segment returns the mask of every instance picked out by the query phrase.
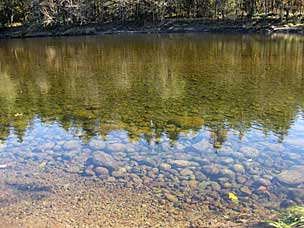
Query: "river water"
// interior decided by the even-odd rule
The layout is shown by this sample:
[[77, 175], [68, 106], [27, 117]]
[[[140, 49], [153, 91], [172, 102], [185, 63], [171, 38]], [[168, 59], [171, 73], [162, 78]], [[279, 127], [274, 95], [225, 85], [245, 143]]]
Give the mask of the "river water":
[[[304, 203], [304, 38], [296, 36], [277, 36], [273, 37], [234, 35], [188, 35], [127, 35], [57, 38], [49, 38], [0, 41], [0, 217], [9, 223], [21, 223], [35, 228], [35, 221], [44, 221], [40, 227], [56, 223], [60, 227], [98, 227], [104, 224], [115, 227], [153, 227], [158, 226], [203, 227], [245, 227], [251, 222], [267, 221], [279, 210]], [[128, 191], [132, 196], [119, 195], [127, 208], [134, 194], [148, 194], [153, 204], [142, 210], [148, 213], [140, 217], [148, 220], [149, 207], [167, 214], [165, 221], [155, 217], [150, 221], [129, 218], [130, 223], [124, 223], [118, 212], [111, 223], [98, 223], [93, 219], [101, 215], [94, 214], [87, 220], [71, 211], [69, 215], [52, 212], [59, 202], [65, 202], [67, 206], [59, 205], [63, 211], [74, 201], [62, 193], [67, 190], [86, 197], [93, 188], [102, 189], [111, 197], [111, 193]], [[97, 206], [96, 194], [87, 199], [84, 213], [103, 206], [105, 214], [109, 212], [100, 201]], [[178, 215], [187, 212], [195, 212], [195, 216]], [[210, 223], [206, 226], [206, 214], [210, 215]], [[136, 215], [140, 214], [142, 209], [136, 208]]]

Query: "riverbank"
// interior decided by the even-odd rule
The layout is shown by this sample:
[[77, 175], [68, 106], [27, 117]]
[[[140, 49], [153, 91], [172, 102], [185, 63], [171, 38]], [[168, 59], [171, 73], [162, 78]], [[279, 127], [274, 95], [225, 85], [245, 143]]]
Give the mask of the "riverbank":
[[228, 19], [222, 20], [184, 19], [176, 19], [174, 20], [166, 20], [156, 25], [140, 25], [132, 23], [116, 24], [117, 23], [97, 24], [90, 24], [81, 26], [41, 27], [42, 26], [34, 27], [20, 27], [1, 29], [0, 32], [0, 38], [4, 39], [9, 38], [47, 37], [60, 36], [98, 35], [108, 34], [131, 33], [204, 33], [208, 32], [217, 33], [242, 33], [240, 34], [257, 33], [266, 34], [281, 33], [300, 34], [304, 35], [304, 20], [291, 20], [287, 22], [279, 19], [244, 19], [232, 20]]

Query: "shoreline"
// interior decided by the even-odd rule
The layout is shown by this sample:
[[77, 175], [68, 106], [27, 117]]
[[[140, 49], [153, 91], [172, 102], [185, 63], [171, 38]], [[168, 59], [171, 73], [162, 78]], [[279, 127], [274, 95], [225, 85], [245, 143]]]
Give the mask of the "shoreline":
[[266, 35], [277, 34], [293, 34], [304, 35], [304, 24], [285, 23], [278, 19], [261, 19], [255, 20], [251, 19], [245, 20], [231, 20], [227, 19], [223, 20], [181, 19], [177, 19], [173, 20], [167, 20], [155, 25], [137, 25], [133, 23], [117, 24], [113, 23], [105, 24], [93, 24], [69, 26], [43, 27], [24, 27], [4, 28], [0, 29], [0, 39], [28, 38], [41, 37], [79, 36], [88, 35], [124, 34], [147, 34], [180, 33], [225, 33], [248, 34], [262, 34]]

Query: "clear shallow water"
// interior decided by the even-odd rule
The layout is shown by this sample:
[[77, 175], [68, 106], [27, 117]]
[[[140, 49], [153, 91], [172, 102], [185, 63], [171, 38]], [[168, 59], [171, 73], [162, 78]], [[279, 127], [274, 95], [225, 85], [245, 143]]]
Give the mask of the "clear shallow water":
[[[292, 180], [290, 170], [295, 169], [299, 172], [304, 168], [304, 122], [302, 109], [304, 104], [304, 38], [290, 36], [273, 38], [250, 36], [195, 35], [143, 36], [114, 36], [79, 38], [36, 39], [0, 41], [0, 141], [0, 163], [5, 169], [18, 170], [18, 166], [25, 164], [42, 167], [41, 172], [48, 172], [48, 168], [55, 167], [64, 172], [78, 175], [79, 179], [97, 177], [99, 181], [116, 183], [127, 188], [147, 188], [165, 202], [169, 202], [179, 207], [187, 205], [202, 205], [213, 211], [233, 210], [238, 211], [262, 211], [303, 204], [304, 198], [304, 178], [298, 172], [300, 180]], [[238, 197], [238, 203], [229, 198], [229, 192]]]

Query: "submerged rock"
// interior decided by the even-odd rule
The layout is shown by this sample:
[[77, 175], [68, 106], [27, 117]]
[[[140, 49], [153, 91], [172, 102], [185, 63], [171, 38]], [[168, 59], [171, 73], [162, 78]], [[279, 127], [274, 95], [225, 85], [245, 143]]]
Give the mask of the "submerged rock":
[[234, 170], [238, 173], [243, 173], [241, 174], [245, 173], [245, 169], [243, 165], [239, 164], [235, 164], [233, 167]]
[[169, 163], [174, 166], [183, 168], [184, 167], [188, 167], [199, 166], [199, 165], [197, 162], [193, 162], [185, 160], [171, 160]]
[[256, 185], [261, 186], [271, 186], [272, 184], [270, 180], [263, 178], [262, 178], [258, 176], [254, 176], [253, 179], [254, 180]]
[[93, 170], [93, 166], [92, 165], [86, 168], [84, 173], [86, 174], [84, 175], [93, 176], [95, 175], [95, 172]]
[[6, 144], [2, 144], [0, 141], [0, 150], [3, 149], [5, 149], [6, 148]]
[[107, 168], [111, 170], [115, 170], [119, 168], [120, 167], [120, 163], [117, 161], [110, 155], [106, 153], [101, 151], [98, 151], [93, 154], [92, 161], [95, 166], [98, 166]]
[[246, 177], [242, 175], [238, 175], [236, 179], [237, 183], [242, 184], [244, 184], [247, 180], [247, 178]]
[[190, 188], [195, 188], [197, 185], [197, 181], [193, 180], [188, 181], [184, 180], [186, 181], [182, 181], [182, 184], [185, 186], [192, 187]]
[[288, 156], [291, 160], [300, 160], [302, 157], [300, 154], [294, 153], [289, 153]]
[[161, 163], [159, 166], [160, 169], [167, 171], [171, 169], [171, 165], [170, 165], [166, 163]]
[[92, 140], [89, 144], [90, 148], [100, 150], [104, 149], [106, 145], [104, 144], [106, 143], [100, 140]]
[[202, 141], [192, 145], [193, 148], [201, 152], [204, 152], [208, 150], [211, 146], [211, 144], [207, 141], [206, 140], [202, 140]]
[[108, 176], [109, 174], [109, 172], [107, 168], [101, 167], [97, 167], [95, 170], [96, 175], [99, 176]]
[[226, 164], [230, 164], [234, 163], [234, 159], [229, 157], [224, 157], [220, 159], [221, 163], [225, 164], [228, 165]]
[[81, 167], [77, 166], [73, 166], [66, 168], [65, 171], [71, 173], [79, 173], [81, 171]]
[[244, 154], [247, 158], [255, 158], [259, 156], [260, 154], [260, 153], [256, 148], [245, 146], [243, 146], [240, 150], [240, 152]]
[[114, 152], [121, 152], [125, 151], [126, 147], [127, 148], [125, 144], [119, 143], [115, 143], [113, 144], [109, 144], [107, 147], [108, 150]]
[[189, 169], [184, 168], [186, 169], [181, 170], [180, 174], [183, 176], [188, 176], [193, 175], [193, 171]]
[[275, 179], [279, 181], [282, 184], [290, 186], [295, 186], [299, 185], [304, 184], [304, 166], [297, 166], [287, 170], [286, 170], [280, 173], [279, 175], [275, 176]]
[[223, 187], [224, 185], [224, 188], [228, 189], [232, 187], [232, 184], [228, 182], [224, 183]]
[[186, 146], [182, 144], [177, 142], [175, 145], [176, 150], [183, 151], [186, 147]]
[[134, 174], [130, 174], [130, 176], [132, 180], [132, 183], [133, 181], [135, 185], [138, 186], [142, 184], [142, 180], [138, 175]]
[[193, 174], [195, 175], [195, 179], [199, 181], [203, 181], [207, 180], [207, 176], [200, 172], [197, 171]]
[[220, 184], [219, 184], [216, 182], [211, 182], [211, 186], [214, 191], [218, 191], [222, 189], [221, 188]]
[[137, 162], [139, 165], [143, 165], [147, 166], [154, 167], [156, 164], [154, 160], [148, 157], [140, 156], [134, 158]]
[[55, 147], [55, 143], [53, 142], [47, 142], [49, 143], [45, 143], [40, 146], [40, 149], [43, 150], [50, 150], [54, 148]]
[[210, 164], [212, 165], [207, 165], [203, 166], [203, 170], [209, 175], [218, 175], [221, 171], [221, 169], [222, 167], [216, 164]]
[[74, 150], [80, 148], [81, 146], [80, 142], [76, 141], [69, 141], [65, 143], [64, 142], [63, 149], [68, 150]]
[[250, 189], [248, 188], [250, 187], [244, 186], [240, 188], [240, 190], [243, 194], [247, 195], [251, 195], [252, 193]]
[[177, 203], [178, 202], [178, 198], [175, 196], [169, 193], [165, 193], [164, 196], [165, 194], [166, 199], [172, 202]]
[[116, 178], [121, 178], [125, 176], [126, 174], [126, 173], [119, 170], [118, 171], [114, 171], [112, 172], [112, 176]]
[[235, 174], [232, 170], [225, 168], [221, 170], [220, 169], [220, 174], [224, 177], [226, 177], [230, 179], [235, 179]]
[[207, 189], [207, 187], [211, 184], [207, 181], [202, 181], [202, 182], [198, 184], [198, 189], [201, 191], [203, 191]]

